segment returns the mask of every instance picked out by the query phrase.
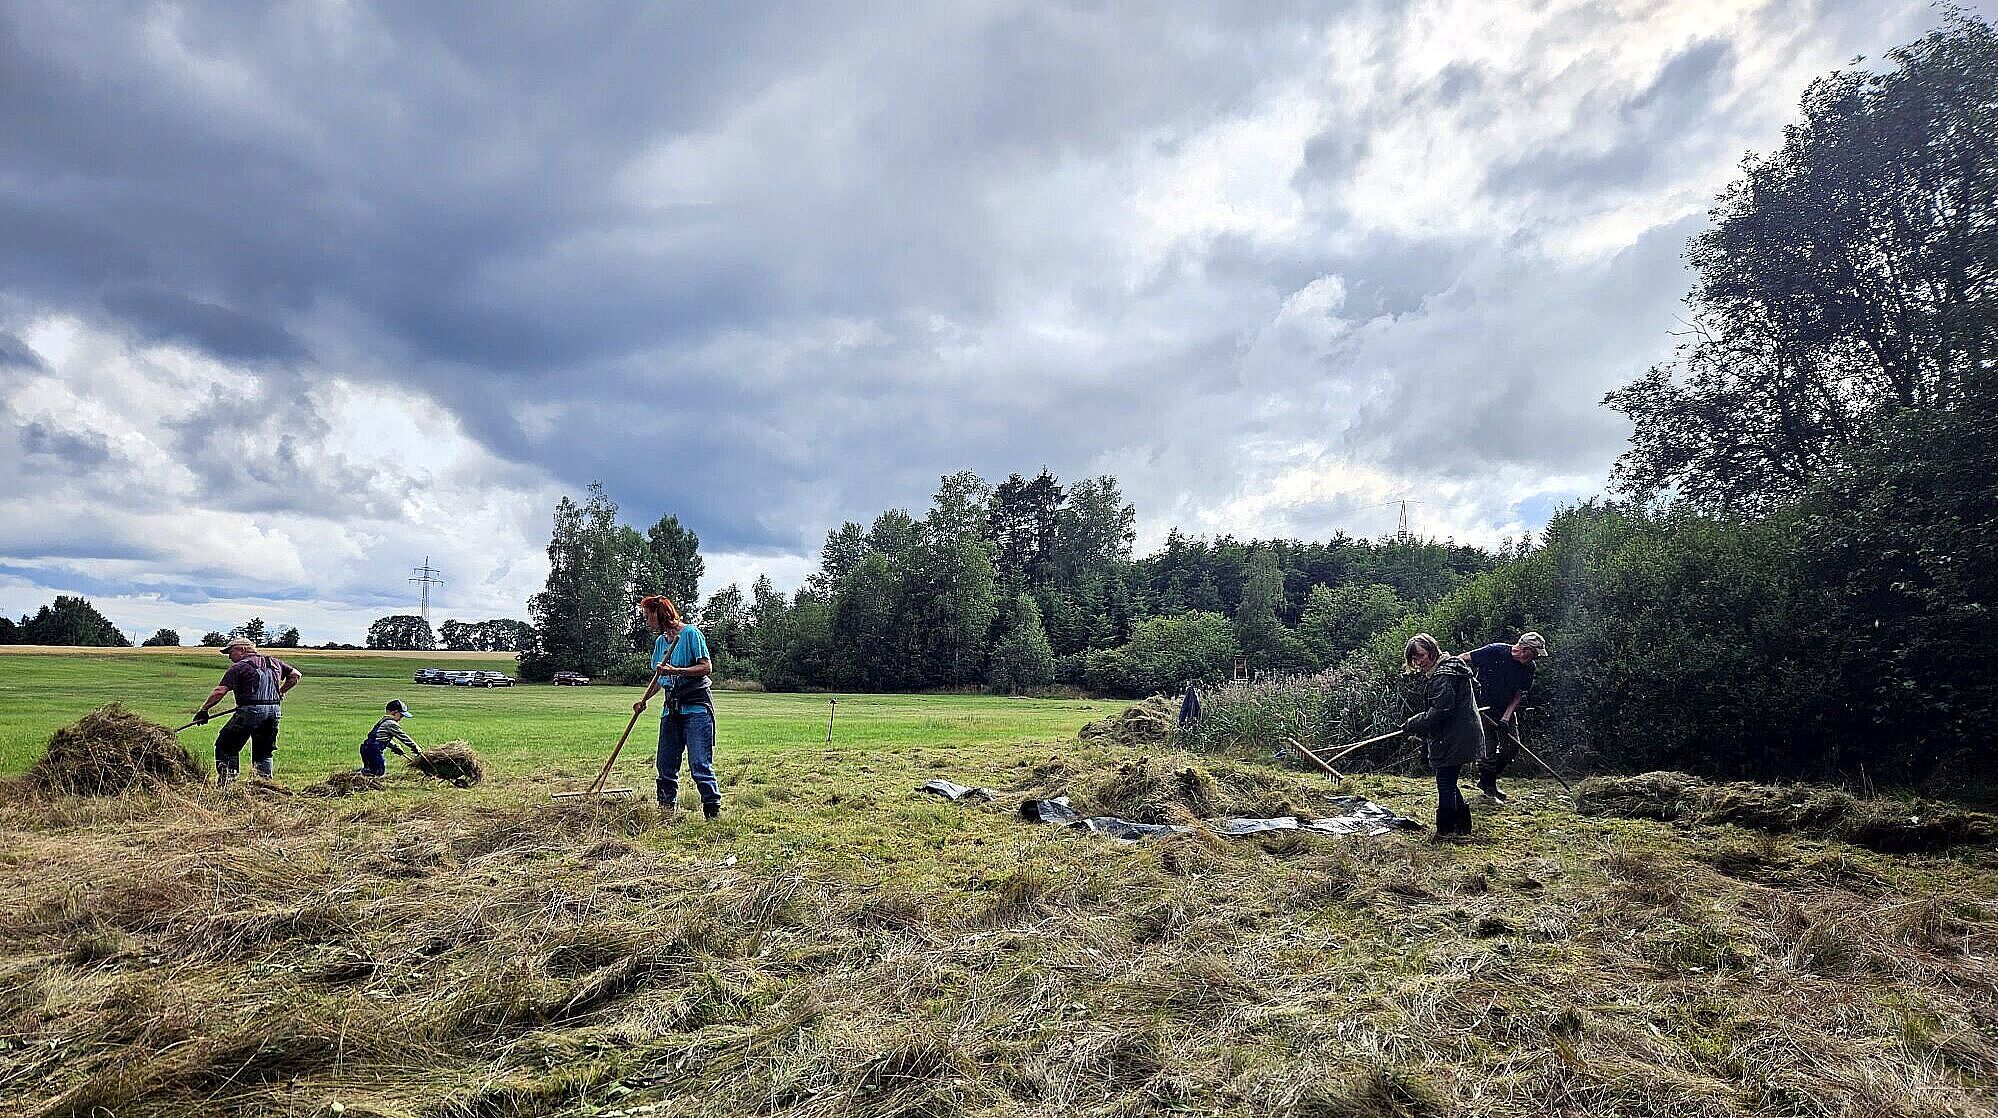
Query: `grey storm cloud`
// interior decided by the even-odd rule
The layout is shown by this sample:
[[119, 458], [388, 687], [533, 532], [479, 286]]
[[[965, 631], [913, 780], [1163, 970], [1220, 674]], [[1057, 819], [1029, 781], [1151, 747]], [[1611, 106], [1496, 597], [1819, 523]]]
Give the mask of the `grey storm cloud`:
[[46, 372], [46, 364], [38, 353], [17, 337], [5, 331], [0, 331], [0, 369], [12, 369], [30, 372]]
[[[670, 509], [725, 551], [807, 551], [838, 520], [923, 500], [943, 472], [1054, 468], [1070, 476], [1128, 465], [1141, 509], [1228, 496], [1245, 440], [1291, 440], [1445, 476], [1503, 467], [1601, 476], [1622, 431], [1593, 401], [1667, 350], [1672, 305], [1686, 285], [1676, 252], [1698, 221], [1670, 213], [1601, 259], [1564, 259], [1521, 222], [1565, 220], [1557, 207], [1658, 188], [1694, 153], [1740, 144], [1741, 130], [1702, 122], [1742, 100], [1741, 56], [1715, 31], [1635, 75], [1609, 73], [1577, 103], [1579, 124], [1494, 156], [1471, 187], [1496, 205], [1530, 194], [1540, 209], [1479, 231], [1378, 222], [1353, 195], [1390, 129], [1413, 118], [1476, 131], [1565, 79], [1557, 66], [1523, 79], [1484, 60], [1453, 59], [1396, 90], [1395, 58], [1422, 58], [1421, 10], [1401, 3], [1242, 3], [911, 5], [868, 3], [570, 6], [527, 4], [19, 4], [0, 7], [0, 326], [43, 312], [71, 315], [134, 340], [188, 346], [251, 377], [167, 426], [167, 439], [209, 508], [393, 519], [410, 485], [364, 459], [300, 455], [329, 429], [306, 390], [327, 377], [435, 399], [505, 469], [540, 473], [569, 490], [601, 478], [638, 518]], [[1317, 89], [1319, 123], [1302, 129], [1283, 169], [1302, 211], [1285, 235], [1226, 228], [1177, 235], [1147, 254], [1130, 189], [1138, 166], [1190, 155], [1203, 135], [1253, 117], [1291, 88]], [[26, 456], [116, 468], [102, 436], [42, 429], [20, 438]], [[1326, 276], [1342, 296], [1286, 337], [1272, 332], [1281, 308]], [[1864, 20], [1840, 7], [1777, 3], [1801, 22], [1832, 25], [1841, 58]], [[1326, 43], [1369, 75], [1342, 104]], [[47, 369], [22, 341], [0, 332], [0, 364]], [[1752, 91], [1771, 120], [1796, 96], [1786, 88]], [[1613, 36], [1617, 19], [1598, 11], [1581, 30]]]
[[107, 439], [100, 432], [67, 430], [36, 420], [23, 424], [20, 429], [21, 446], [26, 453], [58, 459], [67, 469], [81, 471], [101, 466], [111, 460], [111, 450]]

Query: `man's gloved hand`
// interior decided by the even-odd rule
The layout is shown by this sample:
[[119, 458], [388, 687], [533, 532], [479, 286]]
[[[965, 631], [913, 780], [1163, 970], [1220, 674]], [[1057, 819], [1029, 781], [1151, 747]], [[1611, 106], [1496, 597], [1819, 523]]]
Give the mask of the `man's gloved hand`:
[[195, 711], [193, 720], [196, 725], [206, 725], [210, 720], [210, 713], [206, 708]]

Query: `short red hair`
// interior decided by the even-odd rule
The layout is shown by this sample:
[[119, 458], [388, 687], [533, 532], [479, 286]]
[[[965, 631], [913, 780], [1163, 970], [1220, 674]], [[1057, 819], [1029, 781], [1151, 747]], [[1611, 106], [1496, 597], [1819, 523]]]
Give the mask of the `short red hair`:
[[640, 609], [650, 618], [655, 621], [661, 630], [684, 625], [684, 621], [673, 602], [662, 594], [644, 597], [639, 604]]

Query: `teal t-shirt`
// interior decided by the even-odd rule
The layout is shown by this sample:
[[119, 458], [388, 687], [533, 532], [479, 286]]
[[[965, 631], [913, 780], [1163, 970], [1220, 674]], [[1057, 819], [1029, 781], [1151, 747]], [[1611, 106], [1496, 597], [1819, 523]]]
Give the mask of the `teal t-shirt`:
[[[686, 625], [680, 631], [676, 640], [671, 640], [663, 633], [656, 637], [650, 663], [656, 671], [663, 659], [671, 667], [687, 667], [702, 659], [711, 656], [704, 637], [694, 625]], [[706, 704], [687, 704], [682, 706], [682, 711], [708, 711]], [[662, 687], [667, 687], [670, 681], [662, 679]], [[662, 717], [666, 713], [662, 707]]]

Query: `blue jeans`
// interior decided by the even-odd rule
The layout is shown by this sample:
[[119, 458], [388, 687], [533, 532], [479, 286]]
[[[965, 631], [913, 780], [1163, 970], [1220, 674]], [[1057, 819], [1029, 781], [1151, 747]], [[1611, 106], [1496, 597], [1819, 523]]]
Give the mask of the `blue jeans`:
[[371, 737], [361, 745], [362, 772], [366, 775], [379, 777], [387, 775], [385, 749]]
[[661, 717], [658, 742], [656, 790], [659, 804], [670, 807], [677, 799], [678, 777], [683, 752], [705, 810], [719, 810], [721, 798], [713, 764], [715, 740], [715, 723], [712, 711], [692, 711], [679, 714], [667, 713]]

